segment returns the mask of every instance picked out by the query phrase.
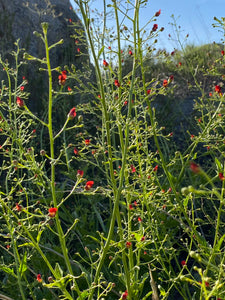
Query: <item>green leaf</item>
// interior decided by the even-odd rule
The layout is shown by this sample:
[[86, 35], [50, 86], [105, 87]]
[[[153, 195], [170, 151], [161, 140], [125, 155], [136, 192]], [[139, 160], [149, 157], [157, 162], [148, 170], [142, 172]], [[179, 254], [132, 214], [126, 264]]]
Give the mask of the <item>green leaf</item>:
[[79, 297], [78, 296], [77, 300], [82, 300], [87, 299], [87, 298], [89, 294], [89, 292], [87, 291], [83, 291]]
[[223, 166], [217, 158], [215, 156], [215, 161], [217, 168], [218, 171], [221, 171], [223, 168]]
[[220, 239], [215, 247], [215, 251], [219, 251], [223, 242], [225, 238], [225, 233]]
[[22, 260], [20, 264], [19, 271], [22, 277], [23, 273], [27, 270], [27, 252], [26, 250], [23, 256]]
[[1, 270], [6, 273], [11, 275], [16, 278], [17, 278], [16, 273], [15, 275], [14, 270], [4, 265], [0, 265], [0, 270]]
[[98, 58], [97, 56], [98, 60], [99, 58], [103, 52], [104, 50], [104, 45], [100, 50], [98, 54]]
[[37, 238], [37, 243], [39, 243], [41, 236], [42, 232], [44, 231], [42, 230], [41, 229], [38, 233]]
[[26, 243], [18, 245], [18, 247], [30, 246], [33, 247], [34, 246], [33, 243], [29, 242], [27, 243]]
[[58, 263], [56, 263], [55, 267], [55, 271], [57, 278], [59, 278], [63, 277], [63, 271]]
[[143, 235], [136, 232], [134, 232], [132, 233], [137, 241], [140, 242], [142, 237], [143, 237]]
[[159, 290], [160, 290], [160, 294], [161, 296], [165, 296], [166, 294], [166, 292], [162, 286], [158, 286]]

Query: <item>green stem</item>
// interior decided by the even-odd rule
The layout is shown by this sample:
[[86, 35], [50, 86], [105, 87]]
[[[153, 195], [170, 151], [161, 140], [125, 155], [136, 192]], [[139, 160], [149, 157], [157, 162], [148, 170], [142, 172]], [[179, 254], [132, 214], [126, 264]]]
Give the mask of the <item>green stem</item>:
[[26, 298], [24, 294], [22, 285], [21, 280], [20, 270], [19, 270], [21, 262], [20, 260], [18, 251], [17, 246], [16, 240], [13, 234], [14, 230], [14, 229], [11, 228], [11, 224], [10, 226], [8, 221], [7, 223], [11, 230], [10, 230], [13, 247], [13, 251], [15, 260], [17, 275], [17, 280], [20, 292], [21, 295], [23, 300], [26, 300]]
[[[52, 108], [53, 104], [52, 81], [52, 73], [50, 61], [49, 50], [48, 42], [47, 37], [47, 27], [48, 27], [46, 23], [42, 23], [42, 27], [43, 29], [45, 46], [46, 54], [46, 62], [48, 71], [49, 87], [49, 96], [48, 119], [48, 130], [49, 134], [50, 152], [50, 156], [53, 161], [54, 159], [54, 140], [52, 122]], [[71, 264], [69, 259], [67, 246], [66, 245], [65, 237], [61, 226], [59, 217], [58, 212], [55, 217], [56, 225], [61, 247], [66, 265], [68, 270], [69, 274], [73, 275], [73, 272]], [[55, 165], [53, 162], [51, 165], [51, 185], [52, 199], [54, 207], [57, 207], [57, 202], [55, 188]], [[81, 293], [77, 283], [75, 279], [74, 278], [74, 282], [75, 288], [80, 297]]]
[[[115, 223], [116, 219], [118, 220], [118, 224], [121, 228], [119, 207], [119, 203], [124, 182], [124, 177], [126, 165], [127, 155], [127, 150], [129, 142], [129, 132], [132, 102], [132, 98], [134, 83], [135, 72], [133, 72], [131, 85], [129, 93], [129, 105], [128, 112], [125, 129], [125, 141], [122, 153], [122, 167], [120, 173], [119, 186], [117, 187], [114, 175], [113, 162], [112, 146], [111, 142], [110, 127], [110, 121], [105, 98], [104, 87], [102, 79], [101, 71], [98, 63], [98, 59], [95, 53], [95, 50], [91, 35], [89, 28], [89, 21], [83, 5], [83, 1], [80, 0], [76, 2], [78, 4], [83, 18], [88, 39], [92, 53], [95, 64], [96, 72], [98, 80], [100, 92], [101, 92], [101, 99], [103, 110], [103, 119], [105, 120], [106, 132], [107, 143], [108, 147], [108, 151], [109, 171], [113, 189], [113, 194], [115, 199], [107, 239], [101, 254], [99, 262], [97, 267], [95, 276], [94, 281], [94, 286], [96, 286], [98, 282], [100, 274], [106, 255], [110, 246], [111, 239], [114, 231]], [[88, 299], [91, 300], [93, 299], [94, 289], [93, 287], [89, 295]], [[122, 78], [122, 64], [119, 70], [119, 78], [123, 79]], [[136, 69], [136, 63], [134, 59], [133, 71]], [[115, 2], [115, 12], [117, 15], [117, 8]], [[130, 290], [130, 285], [128, 282], [128, 293]], [[120, 51], [118, 51], [118, 55], [120, 58]], [[117, 19], [118, 22], [118, 16]]]

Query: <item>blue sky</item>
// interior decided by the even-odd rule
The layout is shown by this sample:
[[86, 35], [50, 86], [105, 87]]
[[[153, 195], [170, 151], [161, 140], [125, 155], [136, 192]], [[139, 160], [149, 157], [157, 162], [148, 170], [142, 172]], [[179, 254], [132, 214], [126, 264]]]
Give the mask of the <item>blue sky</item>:
[[[181, 26], [181, 35], [183, 38], [189, 33], [189, 37], [186, 43], [198, 45], [214, 42], [221, 42], [223, 34], [218, 32], [218, 28], [213, 28], [211, 24], [216, 22], [213, 19], [215, 15], [218, 18], [225, 17], [225, 0], [153, 0], [149, 0], [146, 7], [141, 10], [141, 21], [143, 25], [153, 16], [155, 12], [161, 9], [161, 14], [157, 19], [158, 28], [163, 27], [166, 29], [159, 36], [158, 48], [164, 48], [170, 51], [179, 46], [175, 41], [169, 40], [168, 35], [174, 36], [172, 26], [168, 23], [172, 23], [171, 15], [173, 14], [177, 20], [177, 24]], [[102, 11], [102, 0], [92, 1], [92, 7], [98, 9], [98, 11]], [[112, 3], [111, 0], [105, 0], [108, 4]], [[135, 0], [131, 0], [134, 4]], [[70, 1], [73, 3], [73, 0]]]

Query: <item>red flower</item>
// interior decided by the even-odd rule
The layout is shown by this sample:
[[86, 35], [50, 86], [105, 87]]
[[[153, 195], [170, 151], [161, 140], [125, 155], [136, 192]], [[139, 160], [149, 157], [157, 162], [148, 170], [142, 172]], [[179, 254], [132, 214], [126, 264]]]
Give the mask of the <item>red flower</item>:
[[127, 289], [122, 295], [122, 299], [127, 299], [128, 295]]
[[225, 51], [223, 49], [221, 52], [222, 57], [223, 56], [225, 55]]
[[68, 86], [68, 90], [69, 92], [73, 90]]
[[200, 172], [200, 168], [199, 165], [195, 164], [197, 163], [191, 162], [190, 164], [190, 168], [193, 173], [198, 174]]
[[19, 97], [17, 97], [16, 102], [19, 108], [20, 107], [24, 107], [24, 101]]
[[114, 83], [116, 87], [120, 87], [120, 84], [118, 80], [116, 78], [114, 82]]
[[170, 75], [169, 80], [172, 81], [174, 80], [174, 75]]
[[84, 171], [82, 170], [78, 170], [77, 173], [78, 178], [79, 177], [83, 177]]
[[85, 145], [89, 145], [90, 143], [90, 139], [85, 139]]
[[142, 222], [142, 218], [140, 217], [138, 217], [138, 221], [141, 222]]
[[221, 87], [218, 85], [216, 85], [215, 88], [215, 92], [220, 93], [221, 93]]
[[77, 155], [79, 154], [79, 152], [77, 148], [74, 148], [74, 154]]
[[182, 63], [180, 62], [177, 64], [180, 66], [182, 66]]
[[148, 96], [151, 92], [151, 89], [148, 89], [147, 92]]
[[185, 266], [186, 265], [186, 261], [184, 260], [182, 260], [181, 263], [182, 266]]
[[21, 211], [22, 210], [22, 206], [17, 203], [16, 204], [16, 209], [17, 211]]
[[136, 172], [136, 170], [134, 166], [133, 165], [129, 166], [131, 167], [131, 172], [134, 173]]
[[127, 99], [125, 102], [124, 100], [124, 105], [125, 107], [128, 103]]
[[155, 13], [155, 17], [158, 17], [161, 13], [161, 9], [159, 9], [159, 11]]
[[53, 218], [54, 216], [55, 218], [56, 213], [58, 209], [59, 208], [51, 207], [53, 208], [49, 208], [48, 212], [49, 210], [49, 217]]
[[129, 204], [129, 209], [132, 210], [133, 209], [133, 205], [131, 204]]
[[24, 90], [24, 86], [21, 86], [20, 89], [22, 92]]
[[133, 54], [133, 53], [130, 49], [129, 52], [128, 52], [131, 57]]
[[141, 241], [144, 241], [146, 238], [144, 235], [141, 239]]
[[70, 119], [74, 119], [72, 118], [76, 117], [76, 109], [74, 106], [70, 111], [68, 115], [69, 120]]
[[65, 84], [67, 77], [66, 73], [68, 72], [64, 71], [66, 70], [62, 71], [61, 75], [58, 76], [59, 81], [59, 85], [65, 85]]
[[169, 81], [165, 80], [163, 82], [163, 87], [167, 87], [168, 86], [168, 82]]
[[152, 30], [153, 32], [157, 30], [158, 29], [158, 25], [156, 24], [154, 24]]
[[87, 181], [85, 187], [86, 190], [90, 190], [94, 184], [94, 181]]
[[223, 174], [224, 173], [219, 173], [219, 175], [218, 175], [221, 181], [222, 179], [222, 181], [225, 180], [225, 178]]
[[41, 283], [42, 281], [41, 274], [38, 274], [37, 277], [37, 281]]
[[126, 248], [130, 248], [132, 244], [131, 242], [127, 241], [126, 244]]
[[70, 17], [69, 22], [72, 23], [72, 19]]
[[209, 96], [212, 97], [212, 93], [210, 91]]
[[109, 64], [108, 63], [106, 60], [103, 60], [103, 63], [104, 67], [108, 67]]
[[158, 169], [158, 165], [156, 165], [153, 170], [155, 173]]
[[81, 49], [80, 51], [80, 48], [77, 48], [77, 52], [80, 53]]

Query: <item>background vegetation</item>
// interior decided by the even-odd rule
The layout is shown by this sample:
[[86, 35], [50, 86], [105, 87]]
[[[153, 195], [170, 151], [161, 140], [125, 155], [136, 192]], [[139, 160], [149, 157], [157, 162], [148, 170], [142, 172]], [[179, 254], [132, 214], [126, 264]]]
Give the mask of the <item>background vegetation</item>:
[[[45, 47], [45, 58], [34, 57], [20, 49], [19, 42], [15, 43], [18, 50], [12, 53], [15, 62], [11, 65], [6, 60], [0, 60], [6, 79], [1, 83], [0, 100], [1, 167], [0, 216], [1, 259], [0, 263], [1, 299], [20, 299], [223, 299], [225, 294], [224, 281], [224, 167], [224, 99], [223, 86], [224, 54], [223, 45], [188, 46], [168, 54], [165, 50], [154, 51], [155, 40], [162, 30], [155, 25], [161, 11], [155, 12], [149, 23], [149, 32], [139, 29], [139, 9], [145, 2], [137, 1], [128, 7], [135, 13], [132, 19], [124, 9], [124, 22], [120, 23], [117, 12], [123, 9], [114, 1], [110, 6], [116, 21], [116, 30], [112, 36], [104, 26], [102, 31], [96, 31], [87, 1], [76, 1], [84, 24], [87, 40], [79, 40], [75, 31], [74, 38], [77, 43], [87, 43], [94, 64], [96, 80], [90, 81], [90, 69], [75, 70], [74, 65], [51, 69], [51, 50], [63, 42], [48, 45], [48, 24], [44, 23], [38, 37]], [[23, 64], [27, 61], [31, 64], [38, 61], [48, 76], [48, 100], [44, 113], [35, 114], [29, 110], [28, 81], [21, 72]], [[82, 94], [80, 103], [73, 107], [66, 105], [65, 98]], [[224, 20], [215, 19], [217, 26], [224, 28]], [[127, 19], [132, 23], [131, 29], [124, 26]], [[124, 48], [123, 40], [129, 41], [130, 45]], [[17, 59], [23, 55], [24, 60]]]

